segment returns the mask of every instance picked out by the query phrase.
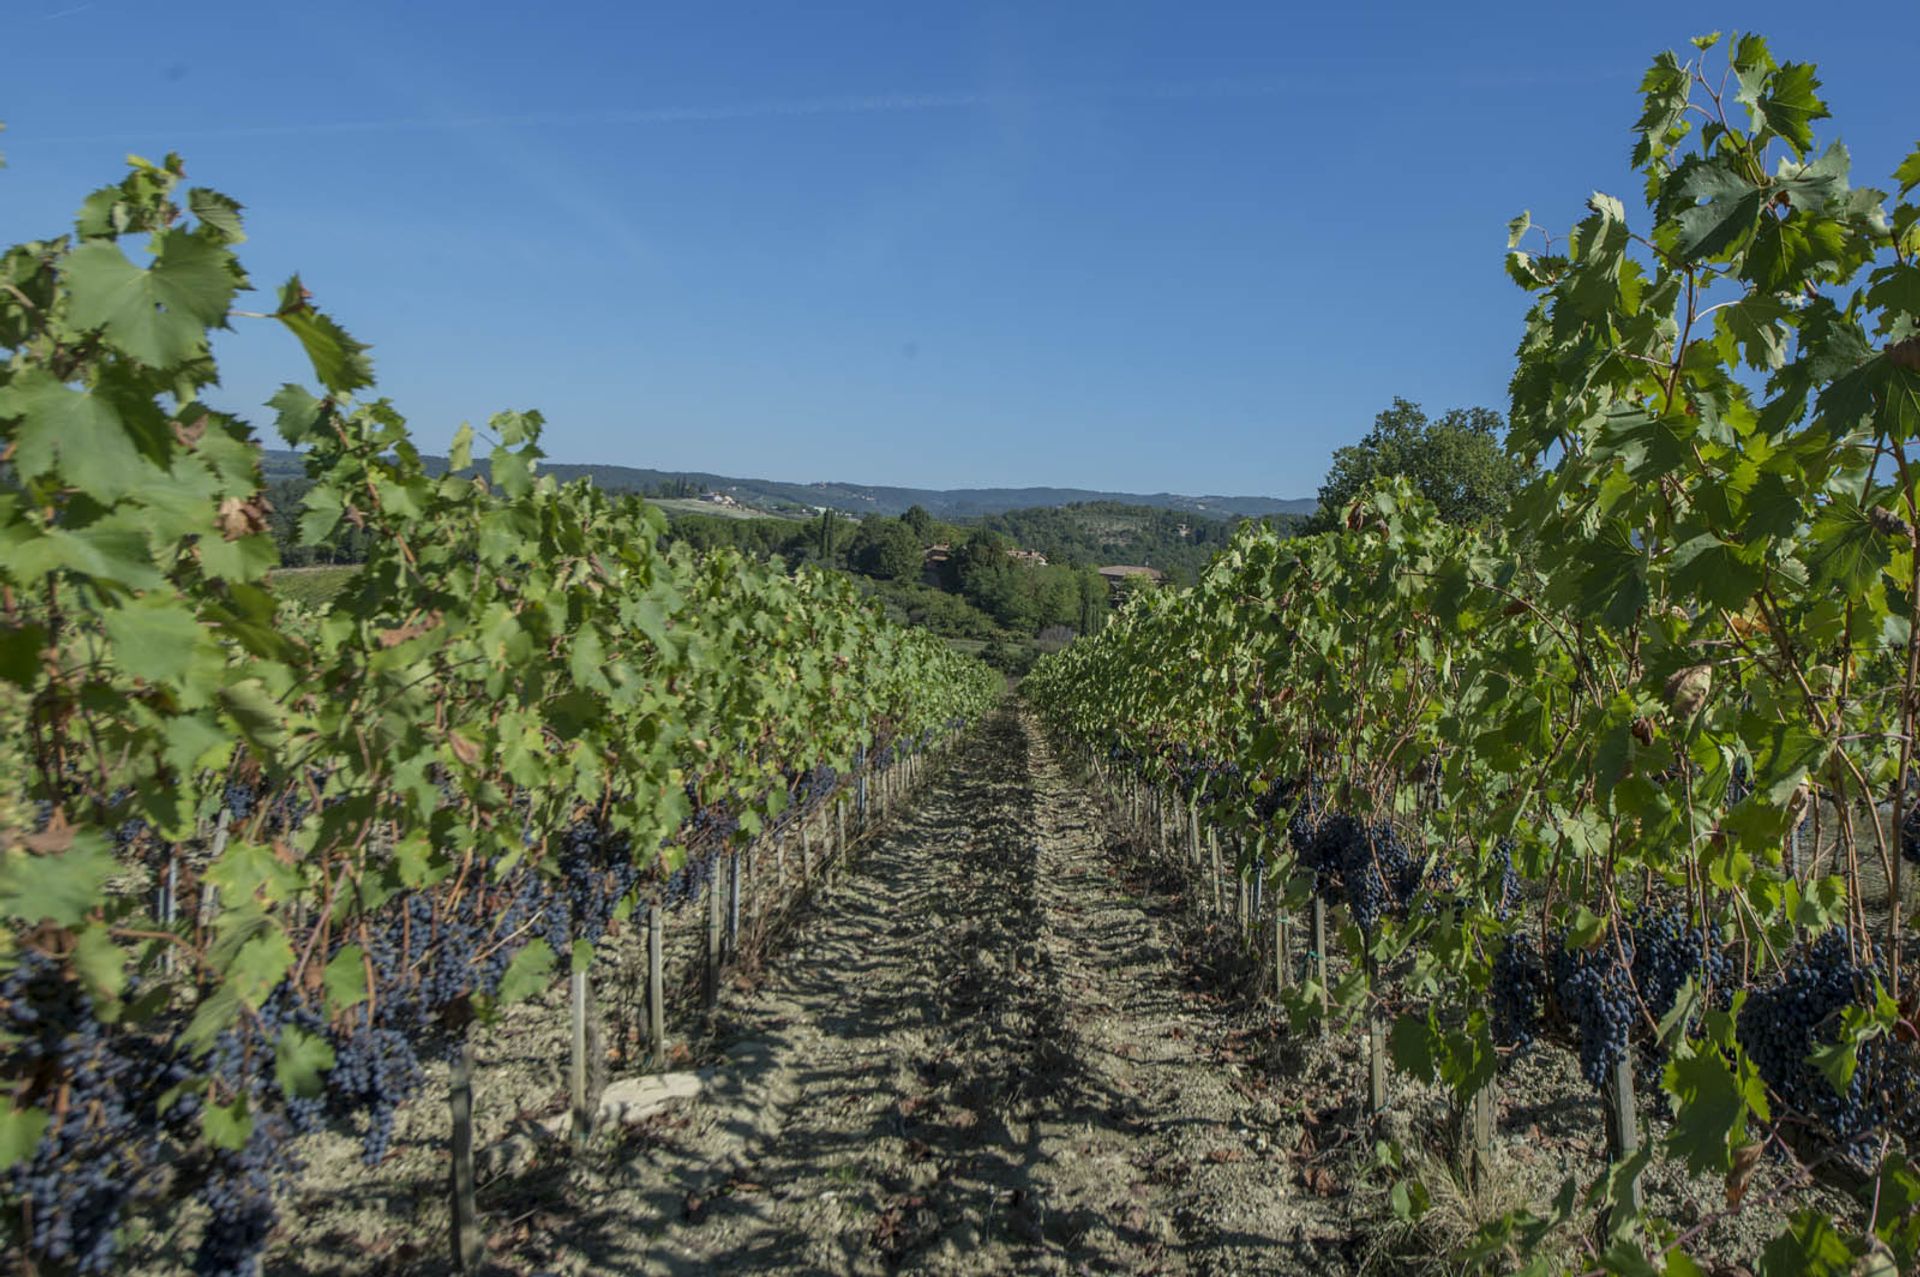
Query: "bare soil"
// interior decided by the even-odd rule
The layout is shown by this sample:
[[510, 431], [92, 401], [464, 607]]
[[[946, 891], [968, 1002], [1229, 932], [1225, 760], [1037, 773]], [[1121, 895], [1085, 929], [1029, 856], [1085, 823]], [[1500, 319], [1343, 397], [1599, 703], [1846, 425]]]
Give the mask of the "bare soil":
[[[1528, 1058], [1505, 1081], [1496, 1183], [1471, 1193], [1447, 1169], [1458, 1119], [1441, 1091], [1396, 1081], [1392, 1112], [1364, 1117], [1365, 1030], [1289, 1035], [1274, 1008], [1249, 995], [1258, 979], [1230, 926], [1182, 894], [1179, 872], [1124, 839], [1030, 720], [1010, 705], [981, 725], [863, 850], [854, 873], [814, 895], [767, 964], [742, 967], [705, 1023], [683, 1011], [681, 1064], [706, 1068], [704, 1092], [638, 1126], [603, 1132], [581, 1156], [533, 1135], [536, 1119], [563, 1111], [566, 1023], [560, 996], [519, 1009], [482, 1035], [476, 1106], [491, 1271], [503, 1274], [890, 1273], [1327, 1273], [1447, 1271], [1436, 1255], [1500, 1210], [1550, 1199], [1566, 1177], [1588, 1185], [1603, 1172], [1599, 1107], [1560, 1052]], [[447, 1273], [445, 1110], [429, 1094], [404, 1113], [392, 1157], [366, 1169], [345, 1132], [313, 1140], [266, 1271], [292, 1274]], [[1704, 1229], [1700, 1244], [1748, 1267], [1779, 1216], [1762, 1209]], [[1683, 1225], [1710, 1215], [1720, 1188], [1654, 1170], [1648, 1196]], [[1417, 1167], [1436, 1200], [1418, 1226], [1394, 1218], [1380, 1149]], [[688, 951], [702, 917], [668, 924]], [[1572, 1248], [1592, 1220], [1580, 1218], [1555, 1241]], [[1751, 1194], [1764, 1197], [1774, 1172], [1763, 1170]]]

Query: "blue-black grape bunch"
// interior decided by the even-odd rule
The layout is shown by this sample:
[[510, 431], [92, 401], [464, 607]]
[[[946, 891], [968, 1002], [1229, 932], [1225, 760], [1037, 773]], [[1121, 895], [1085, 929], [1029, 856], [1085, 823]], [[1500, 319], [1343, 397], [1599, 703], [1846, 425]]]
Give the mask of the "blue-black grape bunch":
[[723, 850], [709, 847], [702, 849], [688, 849], [682, 865], [669, 875], [664, 891], [663, 905], [669, 909], [699, 899], [707, 889]]
[[1524, 1052], [1536, 1041], [1544, 1019], [1548, 988], [1547, 969], [1538, 950], [1522, 932], [1510, 935], [1493, 957], [1489, 983], [1489, 1028], [1495, 1044], [1512, 1049], [1515, 1056]]
[[548, 900], [546, 938], [556, 954], [566, 954], [577, 940], [596, 945], [608, 929], [617, 906], [634, 888], [640, 877], [627, 835], [606, 830], [596, 819], [585, 817], [576, 819], [562, 835], [558, 860], [561, 873], [559, 887]]
[[697, 785], [690, 781], [686, 789], [693, 811], [683, 826], [677, 842], [685, 857], [680, 867], [669, 874], [663, 893], [665, 906], [671, 908], [700, 898], [711, 880], [718, 857], [731, 845], [739, 829], [739, 813], [737, 807], [728, 802], [704, 804], [699, 801]]
[[187, 1096], [162, 1114], [159, 1102], [191, 1072], [163, 1043], [130, 1023], [102, 1024], [91, 997], [62, 962], [32, 950], [20, 950], [0, 977], [0, 1048], [10, 1077], [31, 1079], [30, 1090], [12, 1098], [55, 1114], [33, 1153], [0, 1175], [8, 1194], [21, 1204], [24, 1248], [42, 1265], [87, 1274], [113, 1271], [117, 1235], [129, 1203], [150, 1190], [161, 1163], [161, 1140], [171, 1126], [186, 1129], [198, 1120], [197, 1099]]
[[[1642, 1045], [1643, 1072], [1655, 1071], [1662, 1061], [1652, 1028], [1673, 1009], [1681, 990], [1690, 979], [1707, 992], [1710, 1005], [1726, 1006], [1737, 975], [1731, 957], [1710, 934], [1691, 924], [1684, 912], [1659, 905], [1626, 910], [1593, 945], [1569, 947], [1564, 931], [1553, 936], [1544, 963], [1529, 949], [1525, 956], [1511, 955], [1516, 941], [1495, 961], [1492, 986], [1496, 1041], [1520, 1048], [1533, 1040], [1545, 1020], [1538, 1012], [1541, 992], [1551, 992], [1551, 1005], [1577, 1044], [1583, 1076], [1596, 1089], [1604, 1085], [1613, 1067], [1627, 1059], [1635, 1041]], [[1534, 976], [1536, 962], [1544, 974], [1544, 984]]]
[[296, 1028], [318, 1037], [327, 1035], [327, 1025], [284, 983], [274, 989], [256, 1012], [241, 1018], [220, 1034], [200, 1067], [221, 1103], [244, 1097], [252, 1126], [245, 1144], [238, 1150], [214, 1149], [204, 1159], [197, 1196], [210, 1213], [193, 1264], [197, 1277], [244, 1277], [252, 1272], [277, 1218], [272, 1195], [275, 1183], [301, 1168], [292, 1150], [292, 1138], [318, 1129], [325, 1115], [326, 1103], [319, 1097], [283, 1096], [277, 1072], [277, 1045], [285, 1030]]
[[1916, 790], [1905, 796], [1909, 805], [1902, 818], [1900, 829], [1900, 854], [1909, 863], [1920, 864], [1920, 790]]
[[1168, 762], [1175, 788], [1183, 798], [1191, 800], [1207, 795], [1224, 795], [1239, 783], [1239, 769], [1201, 752], [1183, 742], [1174, 745], [1169, 753]]
[[331, 1035], [335, 1062], [327, 1077], [327, 1111], [339, 1118], [364, 1113], [368, 1126], [363, 1138], [362, 1159], [368, 1165], [378, 1165], [389, 1154], [397, 1108], [422, 1085], [424, 1077], [414, 1046], [403, 1031], [360, 1023]]
[[1388, 822], [1365, 823], [1347, 813], [1334, 812], [1318, 822], [1302, 862], [1316, 873], [1321, 891], [1338, 885], [1349, 911], [1364, 933], [1372, 934], [1383, 915], [1402, 913], [1416, 895], [1425, 877], [1425, 864], [1410, 853], [1396, 829]]
[[1502, 837], [1496, 847], [1494, 857], [1494, 864], [1498, 871], [1496, 902], [1496, 916], [1502, 923], [1509, 919], [1513, 910], [1520, 902], [1522, 891], [1521, 879], [1514, 863], [1515, 846], [1511, 838]]
[[1576, 1036], [1582, 1075], [1596, 1090], [1604, 1086], [1613, 1068], [1627, 1058], [1631, 1033], [1641, 1017], [1629, 965], [1623, 962], [1611, 935], [1590, 946], [1568, 948], [1562, 935], [1553, 946], [1549, 963], [1552, 988], [1557, 1005]]
[[1883, 1039], [1871, 1039], [1860, 1047], [1856, 1070], [1845, 1093], [1836, 1089], [1810, 1058], [1815, 1049], [1837, 1042], [1845, 1009], [1871, 998], [1879, 964], [1855, 960], [1846, 928], [1834, 928], [1820, 935], [1791, 961], [1771, 984], [1750, 991], [1735, 1023], [1737, 1039], [1771, 1090], [1792, 1110], [1819, 1123], [1847, 1154], [1862, 1155], [1889, 1118], [1896, 1097], [1913, 1086], [1910, 1063], [1895, 1056]]
[[1327, 810], [1326, 786], [1318, 778], [1310, 778], [1282, 789], [1279, 785], [1269, 789], [1268, 793], [1275, 796], [1275, 808], [1266, 815], [1270, 820], [1282, 804], [1291, 804], [1287, 827], [1288, 842], [1296, 857], [1304, 864], [1308, 862], [1321, 822], [1325, 819]]
[[782, 827], [805, 820], [829, 800], [838, 787], [840, 778], [836, 770], [828, 764], [820, 763], [807, 771], [790, 773], [788, 777], [789, 803], [779, 817], [778, 824]]
[[1738, 976], [1732, 957], [1710, 933], [1692, 924], [1681, 909], [1651, 906], [1630, 910], [1622, 921], [1632, 955], [1632, 976], [1640, 997], [1656, 1021], [1670, 1012], [1688, 979], [1701, 986], [1713, 1005], [1725, 1007], [1733, 991]]
[[196, 1277], [248, 1277], [257, 1271], [258, 1260], [277, 1221], [274, 1193], [275, 1180], [289, 1169], [284, 1142], [267, 1125], [257, 1122], [244, 1145], [238, 1150], [216, 1150], [197, 1196], [210, 1214], [192, 1267]]

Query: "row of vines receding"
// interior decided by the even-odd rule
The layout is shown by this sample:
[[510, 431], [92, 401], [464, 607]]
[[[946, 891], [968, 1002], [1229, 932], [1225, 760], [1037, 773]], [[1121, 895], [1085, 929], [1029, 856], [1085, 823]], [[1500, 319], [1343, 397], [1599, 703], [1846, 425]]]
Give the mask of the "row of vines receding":
[[[172, 156], [88, 197], [71, 234], [17, 245], [0, 258], [0, 1026], [0, 1236], [23, 1270], [115, 1272], [138, 1223], [177, 1229], [176, 1203], [198, 1201], [192, 1234], [164, 1237], [204, 1274], [255, 1272], [300, 1135], [328, 1123], [362, 1131], [369, 1160], [383, 1158], [395, 1108], [420, 1087], [424, 1061], [457, 1055], [470, 1026], [591, 958], [596, 941], [635, 907], [683, 897], [709, 877], [713, 859], [815, 808], [860, 765], [881, 766], [943, 738], [998, 694], [999, 678], [926, 634], [889, 624], [843, 578], [666, 546], [662, 519], [638, 501], [540, 476], [538, 415], [512, 412], [453, 437], [449, 469], [428, 466], [390, 402], [356, 397], [373, 383], [367, 353], [291, 279], [267, 310], [242, 311], [241, 206], [185, 180]], [[279, 594], [257, 440], [249, 426], [202, 401], [217, 379], [212, 333], [242, 322], [279, 324], [305, 349], [320, 390], [287, 386], [271, 401], [281, 438], [303, 451], [312, 488], [298, 519], [303, 540], [318, 545], [348, 523], [368, 534], [369, 555], [340, 597], [314, 608]]]
[[[1778, 61], [1749, 35], [1657, 59], [1645, 77], [1635, 152], [1642, 208], [1600, 193], [1562, 240], [1514, 222], [1507, 271], [1533, 298], [1513, 377], [1509, 443], [1539, 474], [1499, 526], [1450, 527], [1402, 481], [1381, 482], [1348, 510], [1345, 530], [1296, 540], [1247, 529], [1193, 590], [1140, 598], [1104, 632], [1042, 662], [1025, 689], [1049, 721], [1105, 771], [1197, 802], [1284, 912], [1318, 898], [1342, 911], [1340, 968], [1290, 996], [1297, 1015], [1389, 1020], [1392, 1061], [1474, 1104], [1523, 1053], [1566, 1049], [1631, 1132], [1635, 1091], [1672, 1108], [1655, 1141], [1611, 1132], [1609, 1166], [1483, 1228], [1458, 1258], [1473, 1265], [1629, 1273], [1706, 1271], [1690, 1254], [1709, 1221], [1670, 1220], [1642, 1188], [1654, 1160], [1726, 1182], [1725, 1215], [1747, 1208], [1757, 1164], [1780, 1169], [1782, 1228], [1757, 1259], [1765, 1275], [1907, 1270], [1920, 1248], [1920, 1021], [1912, 927], [1920, 853], [1920, 470], [1920, 150], [1900, 164], [1890, 192], [1852, 185], [1845, 147], [1815, 143], [1824, 108], [1813, 67]], [[1601, 1230], [1557, 1261], [1538, 1243], [1583, 1205], [1600, 1211]], [[1839, 1184], [1860, 1202], [1851, 1216], [1794, 1203], [1797, 1190]], [[1412, 1184], [1396, 1200], [1416, 1213], [1425, 1196]]]

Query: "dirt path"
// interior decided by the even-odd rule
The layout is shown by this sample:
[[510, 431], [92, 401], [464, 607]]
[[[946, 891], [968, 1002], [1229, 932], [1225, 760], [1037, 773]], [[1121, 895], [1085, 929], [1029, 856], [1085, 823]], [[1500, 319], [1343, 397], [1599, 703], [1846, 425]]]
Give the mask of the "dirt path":
[[525, 1271], [624, 1273], [784, 1272], [1334, 1272], [1350, 1270], [1342, 1203], [1306, 1195], [1290, 1156], [1301, 1131], [1223, 1049], [1240, 1027], [1177, 957], [1171, 904], [1122, 872], [1089, 796], [1068, 780], [1033, 726], [1009, 708], [987, 723], [805, 927], [758, 988], [729, 998], [721, 1028], [732, 1061], [702, 1098], [657, 1120], [529, 1225], [506, 1253]]

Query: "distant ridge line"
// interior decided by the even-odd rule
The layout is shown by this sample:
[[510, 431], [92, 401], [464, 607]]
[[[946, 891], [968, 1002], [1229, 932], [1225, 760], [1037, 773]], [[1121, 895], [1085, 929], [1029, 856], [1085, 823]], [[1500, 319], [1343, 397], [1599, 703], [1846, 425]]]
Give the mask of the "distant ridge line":
[[[917, 503], [938, 519], [977, 518], [1016, 510], [1094, 502], [1111, 502], [1225, 518], [1312, 513], [1317, 503], [1312, 499], [1285, 499], [1260, 496], [1191, 496], [1169, 493], [1146, 494], [1058, 487], [928, 489], [833, 482], [801, 483], [731, 477], [707, 472], [671, 471], [613, 465], [565, 463], [542, 460], [540, 470], [564, 481], [586, 476], [608, 490], [646, 491], [674, 481], [729, 495], [741, 503], [775, 512], [795, 512], [792, 507], [829, 508], [845, 513], [897, 516]], [[304, 464], [299, 453], [282, 449], [262, 449], [266, 473], [270, 480], [303, 476]], [[435, 474], [446, 471], [445, 457], [428, 456], [423, 459]]]

